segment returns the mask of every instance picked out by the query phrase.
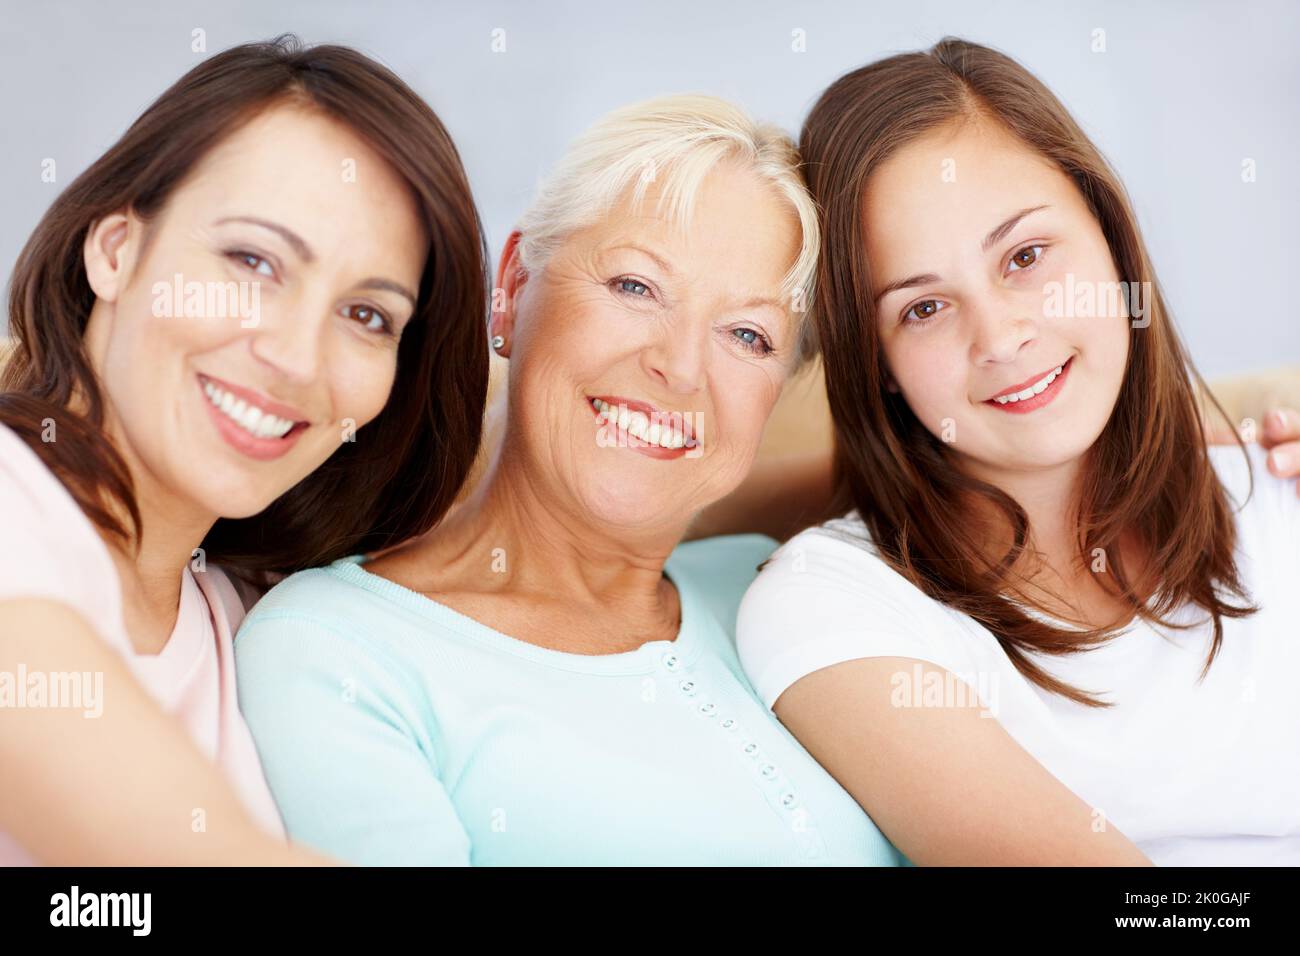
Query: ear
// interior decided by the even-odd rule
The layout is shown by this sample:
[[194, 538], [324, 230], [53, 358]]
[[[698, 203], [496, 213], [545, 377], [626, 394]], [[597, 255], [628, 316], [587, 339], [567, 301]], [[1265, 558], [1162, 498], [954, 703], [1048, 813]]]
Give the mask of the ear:
[[528, 279], [528, 275], [519, 258], [519, 243], [523, 234], [517, 229], [512, 231], [505, 243], [498, 266], [492, 299], [492, 310], [489, 332], [490, 336], [502, 335], [506, 344], [497, 354], [508, 358], [512, 347], [518, 298]]
[[89, 228], [83, 246], [83, 258], [89, 284], [97, 299], [115, 303], [129, 279], [133, 256], [140, 232], [140, 221], [124, 212], [117, 212], [96, 221]]

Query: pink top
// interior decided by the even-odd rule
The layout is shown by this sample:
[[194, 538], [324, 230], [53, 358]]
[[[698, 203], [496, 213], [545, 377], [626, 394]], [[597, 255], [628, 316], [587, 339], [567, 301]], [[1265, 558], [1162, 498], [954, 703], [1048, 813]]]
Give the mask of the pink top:
[[[238, 710], [232, 638], [245, 614], [230, 579], [215, 566], [198, 573], [185, 569], [177, 621], [168, 642], [158, 655], [138, 655], [129, 641], [123, 621], [120, 581], [106, 545], [57, 477], [12, 430], [0, 424], [0, 599], [49, 597], [76, 609], [106, 643], [119, 652], [146, 691], [182, 723], [199, 749], [219, 766], [254, 820], [266, 831], [283, 838], [283, 827], [263, 775], [253, 740]], [[0, 865], [30, 865], [36, 863], [12, 838], [0, 831]], [[21, 682], [18, 675], [10, 675], [11, 690]]]

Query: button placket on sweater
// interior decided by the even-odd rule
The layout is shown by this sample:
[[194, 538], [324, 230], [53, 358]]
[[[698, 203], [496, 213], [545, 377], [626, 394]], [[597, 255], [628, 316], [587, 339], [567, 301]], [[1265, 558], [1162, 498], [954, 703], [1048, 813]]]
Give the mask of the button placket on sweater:
[[[731, 739], [730, 744], [751, 767], [756, 784], [767, 802], [789, 827], [802, 854], [807, 858], [826, 857], [825, 846], [818, 831], [801, 808], [801, 804], [791, 782], [782, 773], [779, 767], [764, 754], [758, 743], [749, 736], [738, 719], [723, 712], [718, 704], [701, 684], [696, 668], [689, 665], [676, 651], [668, 650], [660, 656], [659, 667], [676, 679], [677, 695], [699, 716]], [[802, 821], [796, 815], [803, 812]]]

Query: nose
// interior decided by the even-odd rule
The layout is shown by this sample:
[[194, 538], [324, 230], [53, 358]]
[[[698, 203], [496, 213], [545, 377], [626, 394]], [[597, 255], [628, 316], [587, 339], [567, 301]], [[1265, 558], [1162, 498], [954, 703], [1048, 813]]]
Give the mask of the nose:
[[971, 334], [971, 357], [974, 364], [1000, 364], [1014, 362], [1022, 349], [1034, 341], [1038, 332], [1038, 323], [1024, 307], [1024, 302], [1009, 298], [987, 297], [978, 301], [966, 303], [966, 314]]
[[282, 309], [264, 309], [249, 342], [252, 355], [262, 364], [270, 367], [277, 378], [294, 385], [308, 385], [319, 376], [323, 364], [324, 340], [328, 317], [328, 307], [303, 302], [293, 303], [285, 302]]
[[709, 349], [710, 323], [702, 320], [698, 322], [666, 322], [659, 337], [642, 351], [642, 363], [648, 375], [676, 394], [689, 395], [704, 389]]

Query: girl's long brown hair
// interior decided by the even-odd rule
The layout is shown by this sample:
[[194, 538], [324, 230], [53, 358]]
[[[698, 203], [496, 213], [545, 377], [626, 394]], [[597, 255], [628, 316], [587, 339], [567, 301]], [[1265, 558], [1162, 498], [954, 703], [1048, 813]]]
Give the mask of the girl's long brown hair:
[[[93, 523], [126, 544], [139, 535], [140, 517], [126, 464], [103, 433], [104, 399], [81, 340], [94, 300], [83, 262], [83, 243], [92, 222], [127, 207], [148, 223], [206, 153], [259, 112], [284, 102], [312, 108], [351, 127], [408, 182], [431, 240], [414, 316], [401, 336], [395, 381], [386, 408], [310, 475], [253, 518], [219, 520], [203, 542], [207, 559], [255, 571], [287, 573], [355, 552], [376, 550], [431, 528], [448, 510], [478, 451], [488, 378], [485, 325], [488, 296], [487, 249], [466, 175], [452, 140], [430, 107], [391, 71], [350, 48], [331, 45], [305, 47], [291, 34], [266, 42], [245, 44], [219, 53], [192, 69], [154, 102], [115, 144], [57, 197], [20, 254], [10, 285], [9, 310], [16, 349], [0, 375], [0, 421], [21, 436], [61, 480]], [[58, 441], [41, 441], [45, 419], [53, 420]]]
[[[1188, 601], [1205, 610], [1213, 621], [1213, 643], [1201, 677], [1215, 660], [1222, 641], [1222, 618], [1252, 614], [1248, 599], [1234, 560], [1235, 527], [1226, 496], [1207, 456], [1193, 378], [1205, 389], [1175, 331], [1125, 191], [1113, 170], [1053, 94], [1021, 65], [996, 50], [948, 37], [927, 51], [894, 56], [848, 73], [826, 89], [805, 121], [800, 144], [812, 193], [822, 210], [824, 241], [817, 282], [816, 314], [835, 434], [836, 507], [858, 509], [881, 556], [927, 595], [972, 617], [995, 635], [1014, 666], [1035, 685], [1090, 706], [1106, 703], [1055, 678], [1027, 656], [1029, 651], [1063, 655], [1095, 646], [1115, 635], [1114, 628], [1064, 629], [1029, 614], [1017, 562], [1032, 546], [1026, 513], [1007, 494], [962, 472], [948, 445], [929, 433], [898, 394], [887, 391], [869, 264], [863, 252], [863, 197], [868, 178], [890, 155], [929, 130], [976, 114], [997, 122], [1072, 178], [1102, 227], [1121, 281], [1150, 283], [1149, 326], [1132, 330], [1124, 380], [1111, 418], [1087, 457], [1077, 519], [1079, 556], [1088, 567], [1098, 548], [1107, 560], [1099, 582], [1139, 617], [1174, 627], [1188, 627], [1169, 618]], [[1011, 548], [998, 558], [988, 557], [988, 527], [956, 503], [983, 501], [1009, 525]], [[1149, 567], [1125, 568], [1119, 543], [1132, 534]]]

